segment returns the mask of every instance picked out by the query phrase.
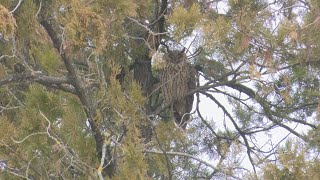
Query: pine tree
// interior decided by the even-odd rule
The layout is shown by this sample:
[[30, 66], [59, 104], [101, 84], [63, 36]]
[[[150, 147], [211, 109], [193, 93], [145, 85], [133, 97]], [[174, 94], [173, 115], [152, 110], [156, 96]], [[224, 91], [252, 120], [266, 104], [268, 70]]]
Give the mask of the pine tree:
[[[290, 0], [286, 1], [248, 0], [197, 1], [183, 0], [170, 1], [166, 0], [94, 0], [0, 0], [0, 157], [1, 179], [15, 179], [19, 177], [27, 179], [239, 179], [274, 179], [315, 178], [319, 168], [319, 160], [315, 154], [319, 153], [320, 89], [319, 83], [320, 3], [316, 0]], [[188, 62], [197, 70], [198, 86], [189, 93], [195, 95], [195, 110], [191, 112], [192, 120], [184, 131], [173, 122], [171, 103], [164, 101], [159, 80], [164, 54], [169, 50], [181, 50], [187, 48]], [[281, 130], [284, 139], [275, 143], [273, 130]], [[202, 102], [215, 105], [210, 108], [211, 114], [203, 113], [204, 109]], [[262, 137], [268, 140], [264, 146], [257, 140]], [[302, 126], [308, 131], [302, 132], [295, 128]], [[250, 166], [244, 165], [243, 159], [247, 159]], [[280, 144], [287, 140], [285, 147]]]

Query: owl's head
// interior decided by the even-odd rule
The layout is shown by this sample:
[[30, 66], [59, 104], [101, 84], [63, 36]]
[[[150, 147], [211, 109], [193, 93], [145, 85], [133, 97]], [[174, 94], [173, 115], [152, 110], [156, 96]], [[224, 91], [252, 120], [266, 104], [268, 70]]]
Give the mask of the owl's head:
[[187, 60], [187, 57], [185, 53], [184, 54], [185, 48], [181, 51], [175, 50], [171, 51], [167, 51], [169, 52], [165, 54], [164, 57], [165, 62], [170, 63], [178, 64], [179, 63]]

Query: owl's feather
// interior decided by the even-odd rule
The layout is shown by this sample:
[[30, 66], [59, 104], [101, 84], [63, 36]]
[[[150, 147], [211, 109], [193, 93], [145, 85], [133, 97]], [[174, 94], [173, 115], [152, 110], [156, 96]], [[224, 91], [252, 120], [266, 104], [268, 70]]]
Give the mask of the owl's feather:
[[176, 124], [185, 129], [187, 124], [190, 120], [190, 113], [192, 109], [194, 98], [193, 94], [188, 94], [195, 89], [196, 85], [196, 71], [191, 64], [188, 63], [185, 53], [181, 52], [177, 52], [173, 51], [165, 54], [164, 59], [166, 63], [160, 74], [160, 80], [162, 92], [166, 103], [170, 103], [172, 104], [171, 108], [173, 112], [173, 116], [175, 120]]

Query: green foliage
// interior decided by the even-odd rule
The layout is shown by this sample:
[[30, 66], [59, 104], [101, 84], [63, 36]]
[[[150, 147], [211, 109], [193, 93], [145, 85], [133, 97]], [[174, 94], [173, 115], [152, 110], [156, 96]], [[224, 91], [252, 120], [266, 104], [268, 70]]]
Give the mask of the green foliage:
[[168, 21], [169, 22], [174, 26], [174, 32], [173, 30], [174, 37], [178, 40], [179, 40], [186, 36], [190, 35], [195, 28], [200, 25], [203, 17], [200, 11], [200, 7], [196, 4], [195, 4], [188, 9], [183, 8], [185, 7], [179, 6], [175, 8], [174, 7], [173, 13], [169, 16]]
[[235, 111], [235, 115], [240, 121], [243, 127], [247, 127], [250, 126], [253, 120], [254, 112], [253, 114], [252, 110], [254, 108], [250, 107], [251, 109], [250, 109], [247, 107], [241, 106], [240, 104], [236, 104]]
[[[310, 138], [310, 146], [318, 150], [319, 152], [320, 150], [320, 135], [319, 137], [320, 133], [319, 128], [318, 129], [309, 131], [308, 134], [308, 135]], [[320, 113], [319, 110], [317, 115], [316, 116], [316, 120], [315, 120], [318, 124], [320, 120], [319, 116], [320, 118]], [[320, 107], [319, 105], [318, 109]]]
[[297, 143], [287, 142], [285, 146], [280, 151], [279, 157], [281, 165], [280, 166], [272, 163], [268, 163], [264, 168], [264, 173], [263, 178], [266, 179], [280, 179], [278, 180], [287, 179], [297, 180], [300, 179], [319, 179], [320, 177], [318, 172], [320, 171], [320, 163], [318, 159], [306, 159], [306, 156], [308, 153], [305, 148], [300, 148], [301, 144]]
[[49, 119], [55, 119], [63, 116], [63, 110], [61, 104], [62, 104], [62, 100], [60, 96], [56, 93], [45, 90], [42, 86], [36, 85], [31, 85], [33, 86], [29, 86], [29, 90], [30, 91], [26, 92], [25, 97], [26, 97], [25, 102], [27, 110], [28, 110], [28, 108], [41, 111], [47, 115]]
[[22, 38], [24, 38], [28, 39], [28, 38], [32, 39], [33, 35], [35, 35], [36, 31], [35, 30], [35, 26], [36, 28], [38, 23], [36, 19], [37, 8], [34, 2], [32, 1], [27, 1], [23, 3], [22, 4], [17, 13], [17, 27], [18, 27], [17, 31], [18, 33], [16, 34]]
[[0, 31], [3, 35], [5, 37], [11, 36], [15, 31], [17, 26], [16, 21], [12, 15], [7, 8], [1, 5], [0, 6]]
[[98, 0], [97, 3], [99, 9], [100, 7], [102, 12], [103, 10], [106, 14], [107, 13], [111, 11], [115, 11], [116, 15], [119, 16], [120, 19], [124, 18], [126, 16], [135, 16], [136, 14], [136, 8], [138, 8], [134, 0], [128, 0], [130, 1], [124, 0], [115, 1], [111, 0]]
[[[154, 139], [153, 142], [159, 145], [160, 144], [162, 147], [163, 148], [168, 151], [174, 149], [175, 147], [174, 145], [172, 148], [172, 141], [177, 142], [183, 143], [183, 140], [185, 140], [185, 138], [181, 131], [175, 127], [174, 122], [170, 121], [168, 122], [160, 122], [158, 126], [157, 127], [157, 131], [156, 129], [157, 135], [157, 136], [153, 137], [158, 139]], [[162, 148], [158, 147], [159, 150]], [[156, 141], [159, 141], [159, 144], [158, 142]]]
[[2, 143], [10, 144], [12, 143], [11, 141], [11, 137], [14, 137], [17, 133], [16, 125], [12, 122], [11, 122], [4, 116], [0, 116], [0, 131], [1, 141], [0, 147], [6, 145]]
[[110, 87], [108, 91], [108, 97], [109, 99], [106, 105], [112, 107], [116, 112], [112, 118], [117, 119], [115, 126], [113, 129], [114, 133], [121, 133], [121, 131], [115, 131], [120, 129], [124, 125], [126, 128], [126, 136], [123, 140], [120, 153], [121, 160], [119, 166], [120, 167], [118, 172], [114, 179], [147, 179], [146, 173], [147, 174], [148, 165], [145, 161], [145, 158], [143, 154], [143, 141], [139, 129], [142, 125], [147, 124], [145, 115], [142, 114], [142, 110], [145, 100], [141, 93], [140, 87], [133, 81], [128, 85], [127, 94], [121, 90], [121, 86], [119, 82], [116, 78], [116, 76], [119, 72], [119, 67], [114, 64], [110, 64], [111, 70], [112, 72], [110, 78]]
[[107, 42], [108, 26], [110, 22], [106, 19], [104, 19], [101, 15], [94, 11], [93, 11], [91, 7], [82, 2], [78, 1], [72, 1], [65, 7], [61, 21], [65, 26], [67, 38], [67, 46], [72, 46], [76, 48], [82, 48], [86, 47], [89, 41], [96, 45], [95, 52], [100, 53], [105, 46]]
[[205, 46], [208, 48], [213, 48], [220, 44], [223, 44], [227, 42], [228, 40], [228, 36], [227, 36], [230, 30], [231, 26], [231, 25], [227, 19], [221, 16], [216, 19], [215, 20], [206, 22], [203, 27], [204, 32]]
[[124, 139], [123, 144], [123, 155], [124, 157], [119, 165], [120, 169], [119, 168], [118, 176], [115, 177], [115, 179], [148, 179], [147, 176], [147, 172], [148, 166], [146, 162], [145, 163], [145, 158], [142, 152], [143, 150], [143, 143], [141, 139], [139, 137], [140, 133], [138, 127], [135, 125], [130, 123], [128, 127], [127, 137]]
[[[17, 1], [0, 0], [0, 166], [7, 162], [0, 179], [14, 179], [21, 175], [26, 179], [99, 179], [136, 179], [241, 179], [244, 172], [241, 160], [249, 158], [256, 171], [248, 173], [252, 179], [319, 179], [319, 159], [312, 155], [320, 148], [319, 133], [320, 102], [319, 85], [320, 28], [319, 23], [320, 4], [318, 0], [302, 1], [293, 0], [287, 1], [248, 0], [200, 1], [106, 0], [44, 0]], [[185, 131], [178, 127], [171, 118], [174, 107], [164, 108], [163, 93], [158, 82], [158, 76], [165, 64], [161, 55], [165, 47], [158, 42], [166, 43], [170, 50], [179, 49], [183, 46], [187, 47], [188, 62], [198, 70], [200, 83], [195, 96], [196, 111], [190, 112], [193, 118]], [[269, 147], [279, 143], [265, 135], [275, 128], [281, 128], [286, 135], [300, 137], [304, 142], [288, 142], [276, 151], [269, 151]], [[259, 140], [261, 134], [269, 141], [262, 147]], [[309, 128], [302, 133], [293, 127], [297, 125]]]
[[35, 45], [32, 50], [33, 54], [34, 61], [39, 61], [36, 63], [40, 63], [44, 70], [48, 72], [50, 74], [57, 74], [57, 70], [61, 67], [61, 63], [58, 54], [54, 51], [53, 51], [52, 47], [46, 45], [38, 46], [42, 44], [39, 43]]

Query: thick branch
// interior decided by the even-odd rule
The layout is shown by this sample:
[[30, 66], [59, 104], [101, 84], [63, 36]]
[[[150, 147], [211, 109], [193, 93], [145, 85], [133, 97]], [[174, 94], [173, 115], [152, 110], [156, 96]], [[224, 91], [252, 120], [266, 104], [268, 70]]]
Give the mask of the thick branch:
[[12, 75], [4, 79], [1, 79], [0, 82], [0, 86], [3, 86], [10, 83], [13, 83], [21, 81], [33, 81], [44, 84], [69, 84], [69, 78], [67, 77], [61, 77], [49, 76], [45, 75], [41, 72], [24, 72], [26, 73], [21, 73]]
[[[68, 72], [68, 76], [72, 84], [75, 88], [77, 94], [82, 104], [85, 108], [85, 111], [92, 131], [96, 142], [96, 151], [100, 160], [102, 156], [102, 150], [104, 139], [104, 137], [97, 124], [96, 120], [97, 116], [96, 112], [96, 108], [86, 87], [84, 82], [83, 82], [76, 69], [73, 65], [69, 57], [68, 58], [69, 54], [66, 53], [65, 49], [70, 48], [63, 43], [63, 39], [60, 39], [52, 24], [48, 21], [45, 20], [40, 22], [47, 32], [51, 39], [55, 48], [59, 51], [62, 60], [63, 60], [65, 67]], [[113, 174], [114, 164], [110, 163], [104, 170], [108, 173], [110, 178]], [[107, 154], [106, 162], [112, 159], [112, 154]]]

